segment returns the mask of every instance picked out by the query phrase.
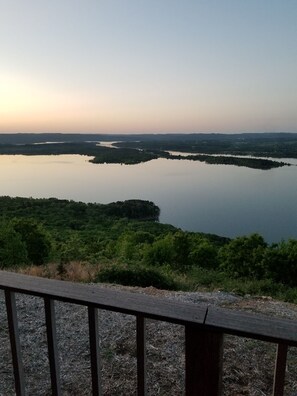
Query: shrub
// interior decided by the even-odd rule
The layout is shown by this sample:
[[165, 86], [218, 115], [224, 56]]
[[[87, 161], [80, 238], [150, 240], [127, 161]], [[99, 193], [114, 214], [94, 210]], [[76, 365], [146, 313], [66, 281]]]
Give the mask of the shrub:
[[218, 271], [219, 270], [207, 269], [197, 266], [195, 266], [191, 271], [189, 275], [190, 278], [194, 287], [201, 287], [199, 286], [206, 287], [212, 289], [219, 287], [223, 287], [222, 286], [228, 277], [223, 273]]
[[102, 269], [97, 275], [96, 280], [98, 282], [115, 283], [127, 286], [132, 286], [147, 287], [151, 286], [155, 287], [159, 289], [176, 290], [178, 288], [176, 283], [170, 276], [163, 274], [160, 270], [156, 269], [152, 269], [140, 267], [125, 268], [116, 266], [111, 267]]

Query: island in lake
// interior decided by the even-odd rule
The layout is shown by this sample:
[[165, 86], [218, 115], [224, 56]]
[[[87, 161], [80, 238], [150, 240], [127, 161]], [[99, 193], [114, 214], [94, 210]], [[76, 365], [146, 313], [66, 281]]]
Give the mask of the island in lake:
[[[90, 134], [0, 134], [0, 155], [47, 155], [76, 154], [94, 157], [89, 161], [96, 164], [105, 163], [117, 163], [130, 165], [137, 164], [159, 158], [165, 158], [171, 160], [184, 160], [199, 161], [214, 164], [233, 165], [265, 170], [285, 166], [290, 166], [290, 164], [279, 160], [268, 159], [268, 157], [276, 158], [297, 158], [297, 134], [291, 133], [225, 134], [172, 134], [122, 135]], [[107, 147], [104, 142], [114, 142]]]

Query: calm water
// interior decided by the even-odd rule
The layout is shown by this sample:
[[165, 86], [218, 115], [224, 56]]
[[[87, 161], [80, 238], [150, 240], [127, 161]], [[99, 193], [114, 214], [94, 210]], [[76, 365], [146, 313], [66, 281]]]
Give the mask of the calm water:
[[101, 165], [89, 163], [87, 157], [72, 155], [61, 156], [0, 156], [0, 195], [31, 197], [53, 197], [91, 202], [106, 203], [114, 201], [135, 198], [151, 200], [161, 208], [160, 222], [172, 224], [185, 230], [206, 232], [232, 237], [257, 232], [263, 235], [268, 242], [279, 241], [290, 237], [297, 238], [297, 166], [286, 167], [264, 171], [232, 166], [210, 165], [197, 162], [160, 159], [137, 165]]

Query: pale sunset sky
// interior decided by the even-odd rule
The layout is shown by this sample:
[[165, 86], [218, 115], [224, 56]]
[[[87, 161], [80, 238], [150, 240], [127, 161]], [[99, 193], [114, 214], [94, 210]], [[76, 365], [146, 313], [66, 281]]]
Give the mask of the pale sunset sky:
[[297, 132], [297, 0], [0, 0], [0, 132], [92, 132], [96, 133], [237, 132]]

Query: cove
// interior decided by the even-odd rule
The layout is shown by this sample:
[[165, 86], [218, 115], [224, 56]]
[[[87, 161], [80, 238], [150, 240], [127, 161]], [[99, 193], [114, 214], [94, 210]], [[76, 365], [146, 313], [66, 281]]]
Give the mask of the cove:
[[88, 163], [90, 157], [75, 155], [43, 156], [2, 155], [0, 159], [0, 195], [43, 198], [53, 197], [78, 201], [104, 203], [135, 198], [153, 201], [161, 210], [160, 222], [169, 223], [188, 231], [197, 231], [231, 237], [258, 232], [269, 242], [278, 242], [283, 239], [297, 238], [297, 170], [296, 166], [278, 168], [267, 170], [252, 169], [227, 165], [211, 165], [199, 162], [159, 159], [137, 165], [97, 164]]

